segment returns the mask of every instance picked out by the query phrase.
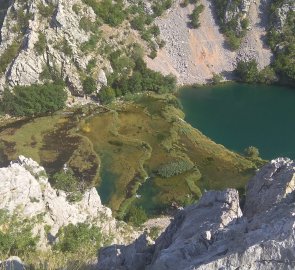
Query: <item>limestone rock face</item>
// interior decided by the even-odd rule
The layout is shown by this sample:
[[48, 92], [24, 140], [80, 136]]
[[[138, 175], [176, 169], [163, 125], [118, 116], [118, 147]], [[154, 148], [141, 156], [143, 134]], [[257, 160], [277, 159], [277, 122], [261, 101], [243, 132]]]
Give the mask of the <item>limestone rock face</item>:
[[[86, 18], [89, 21], [94, 23], [97, 20], [94, 11], [80, 0], [52, 0], [48, 1], [40, 0], [30, 0], [26, 1], [18, 0], [13, 0], [7, 10], [1, 30], [0, 55], [5, 54], [7, 48], [17, 41], [20, 45], [20, 48], [7, 68], [4, 74], [0, 75], [0, 93], [6, 87], [13, 87], [17, 85], [24, 86], [34, 84], [41, 84], [51, 78], [44, 77], [44, 73], [50, 69], [55, 71], [61, 78], [67, 82], [67, 85], [72, 94], [79, 96], [83, 96], [83, 89], [80, 76], [81, 72], [87, 73], [87, 65], [89, 60], [98, 58], [101, 60], [100, 56], [95, 53], [81, 51], [82, 45], [90, 39], [92, 33], [81, 26], [81, 20]], [[28, 26], [23, 33], [18, 33], [15, 29], [19, 28], [19, 23], [15, 17], [16, 12], [22, 13], [26, 16], [29, 16]], [[42, 33], [46, 38], [46, 42], [44, 52], [37, 52], [35, 47], [39, 40]], [[46, 18], [40, 9], [40, 4], [48, 9], [53, 7], [53, 12]], [[103, 61], [99, 61], [98, 68], [102, 68], [109, 64], [107, 59], [103, 59]], [[67, 51], [65, 49], [66, 45]]]
[[[16, 214], [21, 218], [33, 218], [41, 214], [43, 218], [41, 223], [36, 224], [34, 230], [35, 234], [40, 234], [41, 240], [39, 244], [40, 248], [46, 248], [47, 242], [44, 232], [45, 225], [50, 226], [50, 235], [54, 238], [60, 228], [69, 224], [86, 223], [92, 224], [101, 228], [102, 232], [107, 235], [114, 234], [114, 242], [119, 243], [123, 243], [126, 239], [122, 237], [126, 224], [118, 222], [112, 217], [112, 213], [110, 209], [102, 205], [100, 198], [95, 188], [86, 191], [81, 201], [71, 203], [67, 201], [67, 194], [62, 191], [53, 189], [48, 181], [44, 168], [39, 166], [36, 162], [31, 159], [20, 156], [17, 162], [12, 163], [8, 168], [0, 168], [0, 209], [5, 209], [11, 214]], [[126, 234], [126, 238], [131, 235]]]
[[288, 13], [292, 11], [295, 12], [295, 2], [292, 0], [284, 0], [281, 6], [274, 15], [275, 16], [274, 20], [274, 24], [277, 30], [280, 31], [281, 31], [284, 26], [285, 22], [287, 18]]
[[100, 253], [97, 269], [109, 269], [134, 270], [138, 269], [157, 270], [187, 270], [191, 269], [200, 270], [244, 270], [295, 269], [295, 255], [294, 251], [295, 241], [295, 202], [294, 179], [295, 175], [294, 162], [288, 159], [280, 159], [271, 162], [263, 167], [251, 180], [248, 185], [246, 195], [246, 202], [244, 213], [240, 210], [238, 192], [232, 189], [228, 189], [224, 191], [209, 191], [203, 195], [198, 204], [190, 206], [179, 212], [166, 230], [156, 241], [154, 245], [148, 245], [143, 236], [131, 245], [127, 246], [114, 246], [103, 249]]

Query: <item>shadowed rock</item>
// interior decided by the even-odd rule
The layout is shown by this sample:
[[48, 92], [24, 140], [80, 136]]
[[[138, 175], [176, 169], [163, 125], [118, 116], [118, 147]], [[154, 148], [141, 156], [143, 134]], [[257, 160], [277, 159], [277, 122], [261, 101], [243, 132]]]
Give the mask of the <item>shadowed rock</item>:
[[276, 269], [295, 269], [295, 235], [294, 231], [295, 221], [294, 162], [288, 159], [281, 158], [272, 161], [261, 169], [249, 182], [246, 194], [246, 203], [243, 215], [239, 205], [238, 191], [231, 189], [227, 189], [223, 191], [209, 191], [203, 195], [198, 204], [190, 206], [179, 212], [163, 234], [157, 239], [154, 245], [149, 246], [146, 241], [140, 240], [128, 246], [114, 246], [103, 249], [100, 254], [97, 269], [103, 270], [108, 269], [134, 270], [138, 269], [157, 270], [191, 269], [202, 270], [229, 270], [258, 269], [263, 270]]

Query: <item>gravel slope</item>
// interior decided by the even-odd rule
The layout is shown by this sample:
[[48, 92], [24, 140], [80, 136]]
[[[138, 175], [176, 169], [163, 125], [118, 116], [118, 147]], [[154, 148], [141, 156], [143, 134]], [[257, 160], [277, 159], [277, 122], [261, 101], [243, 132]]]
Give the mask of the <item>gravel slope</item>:
[[261, 68], [269, 64], [271, 57], [271, 50], [266, 46], [264, 38], [265, 34], [266, 21], [265, 14], [260, 12], [264, 10], [267, 2], [263, 2], [251, 3], [250, 12], [250, 21], [252, 28], [248, 33], [243, 42], [241, 48], [238, 52], [232, 52], [227, 48], [223, 35], [219, 32], [219, 28], [214, 17], [214, 11], [209, 0], [200, 0], [205, 7], [205, 9], [200, 17], [201, 26], [197, 29], [189, 29], [188, 24], [189, 20], [188, 16], [193, 11], [193, 5], [183, 8], [179, 6], [180, 1], [177, 0], [172, 8], [163, 16], [156, 21], [161, 31], [161, 38], [166, 41], [166, 46], [160, 51], [155, 59], [146, 59], [149, 67], [165, 74], [173, 73], [178, 79], [179, 84], [205, 83], [212, 78], [212, 73], [222, 73], [228, 79], [232, 78], [231, 72], [235, 67], [237, 59], [244, 59], [255, 58], [258, 62]]

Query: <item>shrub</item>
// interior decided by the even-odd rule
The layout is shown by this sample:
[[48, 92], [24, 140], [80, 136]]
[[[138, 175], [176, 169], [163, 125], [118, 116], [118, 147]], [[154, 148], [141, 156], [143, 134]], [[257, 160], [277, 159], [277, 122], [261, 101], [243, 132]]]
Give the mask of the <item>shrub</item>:
[[248, 62], [240, 60], [238, 63], [235, 71], [237, 75], [240, 79], [241, 81], [249, 83], [257, 82], [258, 74], [257, 62], [255, 60], [251, 60]]
[[127, 13], [124, 7], [124, 5], [122, 1], [117, 1], [113, 3], [112, 0], [104, 0], [100, 1], [92, 0], [83, 0], [84, 3], [92, 7], [92, 8], [98, 17], [102, 18], [102, 19], [105, 23], [115, 27], [116, 26], [120, 25], [125, 19], [127, 17]]
[[162, 0], [154, 2], [153, 6], [152, 7], [154, 14], [155, 17], [160, 16], [162, 15], [165, 10], [169, 9], [172, 5], [172, 0]]
[[0, 57], [0, 73], [4, 73], [6, 70], [8, 66], [13, 60], [16, 56], [20, 48], [20, 42], [16, 41], [15, 41], [9, 46], [8, 46]]
[[72, 170], [68, 169], [70, 170], [65, 171], [61, 171], [56, 173], [52, 176], [51, 182], [54, 187], [54, 188], [65, 191], [69, 194], [67, 194], [67, 200], [70, 202], [74, 202], [79, 201], [83, 198], [82, 192], [83, 190], [79, 184], [78, 180], [75, 176]]
[[76, 252], [86, 247], [90, 248], [94, 250], [98, 250], [103, 244], [103, 239], [100, 228], [96, 226], [92, 226], [88, 224], [83, 223], [79, 223], [76, 225], [70, 224], [60, 229], [57, 235], [59, 240], [55, 245], [53, 249], [65, 252]]
[[139, 226], [143, 224], [148, 218], [145, 212], [142, 207], [131, 206], [128, 211], [124, 219], [126, 222], [130, 223], [135, 226]]
[[64, 38], [60, 45], [60, 47], [58, 46], [63, 53], [68, 56], [72, 56], [73, 53], [72, 48], [67, 39]]
[[104, 103], [109, 103], [114, 100], [114, 99], [116, 96], [115, 90], [114, 89], [110, 87], [105, 87], [107, 88], [103, 88], [99, 93], [99, 97], [101, 102]]
[[91, 59], [88, 63], [86, 69], [87, 73], [91, 73], [93, 68], [95, 67], [97, 62], [96, 61], [95, 59]]
[[277, 77], [275, 73], [274, 69], [268, 66], [267, 66], [259, 72], [258, 77], [257, 79], [259, 83], [268, 84], [270, 84], [276, 81], [277, 81]]
[[42, 1], [38, 4], [38, 9], [40, 14], [44, 17], [47, 18], [52, 17], [55, 10], [55, 5], [52, 3], [50, 3], [46, 5], [44, 5]]
[[212, 85], [213, 83], [214, 85], [218, 84], [222, 81], [223, 77], [219, 74], [213, 73], [212, 81]]
[[6, 254], [7, 257], [12, 256], [17, 256], [22, 255], [30, 251], [35, 251], [38, 240], [38, 237], [33, 237], [32, 233], [33, 223], [27, 220], [21, 220], [16, 216], [10, 217], [6, 211], [0, 209], [0, 228], [2, 228], [0, 231], [0, 254]]
[[95, 90], [96, 92], [96, 82], [92, 77], [88, 76], [83, 82], [83, 90], [85, 93], [85, 94], [89, 95], [93, 93]]
[[34, 46], [36, 51], [38, 55], [40, 55], [44, 54], [46, 47], [46, 45], [47, 43], [45, 34], [41, 32], [39, 32], [38, 36], [38, 40], [35, 44]]
[[200, 26], [199, 17], [200, 15], [203, 11], [205, 7], [203, 6], [205, 5], [199, 4], [201, 5], [197, 5], [194, 9], [191, 15], [190, 14], [191, 26], [194, 28], [199, 28]]
[[247, 157], [254, 158], [258, 158], [259, 156], [259, 152], [258, 148], [257, 148], [253, 146], [251, 146], [247, 147], [244, 151], [244, 152]]
[[42, 85], [20, 86], [16, 86], [12, 92], [6, 88], [3, 94], [1, 106], [1, 110], [6, 113], [17, 116], [32, 116], [41, 115], [54, 112], [64, 107], [67, 96], [64, 90], [64, 85], [60, 84], [48, 84], [50, 83]]
[[81, 45], [81, 50], [84, 52], [96, 50], [95, 49], [99, 40], [100, 36], [97, 32], [96, 34], [92, 34], [89, 39], [89, 40], [85, 42], [82, 44]]
[[72, 192], [77, 190], [78, 188], [78, 181], [74, 174], [72, 170], [67, 170], [69, 171], [64, 171], [58, 172], [54, 174], [51, 180], [51, 182], [54, 187], [54, 188], [68, 192]]
[[160, 176], [164, 178], [168, 178], [173, 176], [181, 174], [192, 169], [193, 169], [194, 166], [192, 162], [188, 160], [177, 160], [161, 166], [161, 167], [158, 168], [157, 173]]

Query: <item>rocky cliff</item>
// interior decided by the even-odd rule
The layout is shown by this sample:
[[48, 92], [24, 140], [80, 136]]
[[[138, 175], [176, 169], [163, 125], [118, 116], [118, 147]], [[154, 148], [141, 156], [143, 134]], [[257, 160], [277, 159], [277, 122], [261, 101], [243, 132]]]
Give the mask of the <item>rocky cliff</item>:
[[[75, 95], [83, 95], [82, 80], [91, 74], [96, 80], [97, 92], [103, 85], [107, 84], [106, 73], [112, 73], [112, 69], [109, 61], [103, 51], [104, 46], [120, 48], [119, 42], [124, 43], [123, 39], [130, 38], [130, 32], [117, 29], [118, 31], [110, 29], [107, 26], [101, 27], [101, 20], [95, 13], [92, 8], [80, 0], [29, 0], [25, 1], [17, 0], [10, 1], [8, 7], [2, 3], [5, 8], [2, 12], [3, 20], [1, 30], [0, 54], [2, 58], [1, 76], [0, 83], [0, 91], [9, 86], [38, 84], [59, 77], [65, 81], [70, 91]], [[108, 39], [109, 35], [114, 35], [112, 39]]]
[[114, 245], [103, 249], [100, 253], [97, 269], [103, 270], [108, 269], [134, 270], [138, 269], [161, 270], [186, 269], [213, 270], [256, 269], [264, 270], [295, 269], [294, 243], [295, 239], [295, 162], [288, 159], [279, 158], [264, 166], [249, 182], [246, 191], [245, 205], [241, 209], [238, 192], [232, 188], [222, 191], [209, 191], [203, 195], [198, 204], [190, 206], [179, 212], [163, 234], [157, 239], [154, 245], [148, 245], [144, 234], [131, 245], [127, 246]]
[[[190, 4], [186, 7], [181, 7], [182, 0], [172, 1], [173, 5], [163, 15], [156, 18], [156, 23], [160, 29], [160, 37], [152, 38], [150, 45], [140, 37], [141, 33], [132, 29], [129, 21], [132, 16], [115, 28], [102, 23], [101, 19], [85, 1], [79, 0], [29, 0], [25, 1], [15, 0], [7, 2], [0, 2], [0, 24], [1, 28], [0, 59], [1, 66], [0, 85], [0, 92], [7, 86], [26, 85], [41, 83], [59, 77], [65, 81], [70, 91], [75, 95], [83, 95], [83, 80], [90, 75], [95, 79], [97, 92], [108, 83], [107, 78], [113, 71], [107, 51], [125, 50], [130, 51], [129, 45], [135, 43], [142, 44], [146, 54], [152, 49], [158, 51], [158, 55], [155, 59], [145, 57], [149, 67], [166, 75], [171, 73], [177, 76], [179, 84], [205, 83], [212, 78], [213, 73], [220, 73], [226, 78], [231, 79], [237, 61], [255, 59], [261, 69], [271, 63], [272, 55], [270, 48], [266, 45], [266, 32], [269, 26], [268, 11], [271, 0], [261, 0], [225, 1], [226, 7], [222, 20], [227, 24], [234, 20], [238, 23], [234, 30], [241, 33], [242, 21], [246, 19], [248, 26], [243, 26], [246, 33], [241, 40], [240, 48], [235, 51], [230, 50], [227, 44], [225, 36], [221, 33], [216, 12], [214, 1], [200, 0], [205, 8], [200, 17], [200, 26], [197, 30], [190, 28], [189, 21], [194, 5]], [[278, 29], [284, 24], [288, 11], [293, 8], [292, 1], [286, 0], [278, 12], [276, 12]], [[144, 9], [147, 15], [153, 13], [151, 5], [158, 1], [143, 1]], [[165, 47], [160, 49], [156, 39], [165, 41]], [[135, 1], [125, 1], [124, 6], [134, 5]]]
[[129, 240], [136, 236], [136, 231], [131, 232], [127, 225], [123, 222], [116, 221], [112, 216], [111, 210], [101, 204], [100, 198], [95, 188], [93, 188], [85, 192], [81, 200], [76, 202], [69, 202], [67, 199], [67, 194], [63, 191], [52, 188], [49, 182], [44, 168], [39, 166], [36, 162], [31, 159], [20, 156], [16, 162], [12, 162], [8, 168], [0, 168], [0, 209], [8, 211], [10, 215], [14, 215], [19, 219], [29, 219], [34, 220], [33, 234], [40, 237], [39, 244], [39, 249], [45, 249], [49, 247], [49, 242], [54, 242], [57, 234], [60, 228], [69, 224], [85, 223], [94, 225], [100, 228], [104, 236], [112, 238], [114, 243], [123, 243]]

